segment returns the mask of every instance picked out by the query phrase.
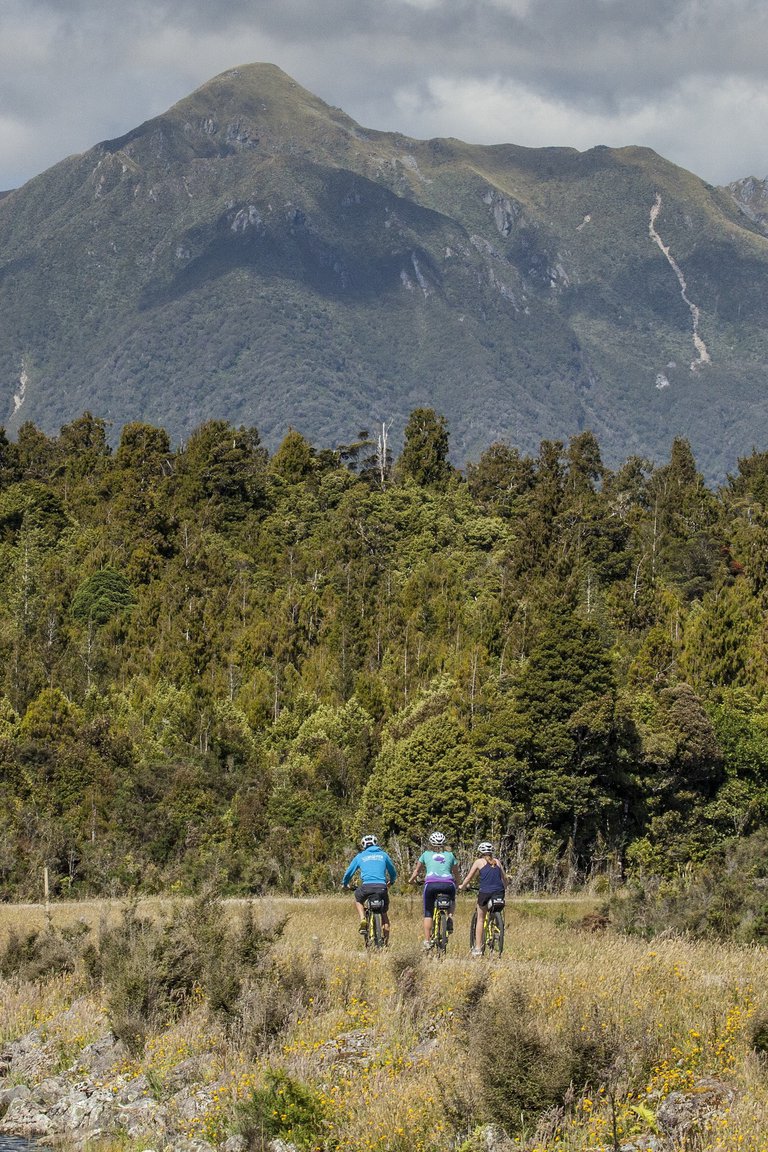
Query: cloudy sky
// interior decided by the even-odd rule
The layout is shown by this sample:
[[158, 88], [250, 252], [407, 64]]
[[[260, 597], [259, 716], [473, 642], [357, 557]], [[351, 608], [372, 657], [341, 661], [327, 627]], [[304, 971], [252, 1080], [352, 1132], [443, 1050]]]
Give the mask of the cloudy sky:
[[0, 190], [15, 187], [64, 157], [126, 131], [160, 112], [218, 73], [239, 64], [265, 60], [278, 65], [301, 84], [368, 127], [399, 131], [416, 137], [453, 136], [480, 143], [510, 142], [530, 146], [646, 145], [717, 185], [743, 176], [768, 176], [768, 7], [763, 0], [0, 0]]

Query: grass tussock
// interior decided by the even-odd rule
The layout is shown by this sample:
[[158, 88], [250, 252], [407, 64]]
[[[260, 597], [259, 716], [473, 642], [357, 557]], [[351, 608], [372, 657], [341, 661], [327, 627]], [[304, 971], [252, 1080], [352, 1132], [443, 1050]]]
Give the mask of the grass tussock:
[[37, 1026], [67, 1056], [110, 1023], [131, 1049], [120, 1074], [144, 1076], [160, 1099], [172, 1100], [182, 1070], [191, 1068], [207, 1092], [205, 1107], [185, 1132], [216, 1146], [240, 1132], [249, 1149], [262, 1150], [280, 1140], [304, 1152], [483, 1152], [491, 1145], [509, 1152], [614, 1152], [625, 1147], [768, 1152], [768, 1000], [763, 949], [675, 937], [650, 942], [613, 933], [574, 931], [584, 907], [563, 919], [560, 909], [507, 904], [507, 946], [503, 958], [472, 960], [461, 946], [472, 905], [460, 903], [448, 957], [441, 961], [419, 951], [419, 909], [393, 899], [393, 942], [388, 954], [371, 956], [362, 951], [349, 901], [277, 901], [225, 906], [207, 897], [175, 905], [113, 909], [87, 936], [74, 969], [36, 977], [22, 964], [4, 978], [0, 1026], [6, 1039]]

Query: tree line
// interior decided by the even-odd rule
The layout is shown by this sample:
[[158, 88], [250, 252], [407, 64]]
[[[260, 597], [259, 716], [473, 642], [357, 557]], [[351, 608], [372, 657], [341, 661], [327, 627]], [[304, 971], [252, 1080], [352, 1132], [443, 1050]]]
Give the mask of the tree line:
[[534, 457], [497, 442], [461, 472], [450, 464], [447, 421], [429, 408], [411, 413], [400, 455], [392, 461], [385, 436], [362, 433], [350, 444], [319, 450], [293, 429], [270, 456], [255, 430], [209, 420], [175, 449], [164, 429], [134, 422], [111, 448], [106, 422], [86, 413], [51, 438], [27, 423], [13, 442], [0, 430], [0, 892], [8, 898], [35, 895], [45, 865], [60, 891], [85, 894], [194, 889], [215, 874], [229, 891], [312, 891], [334, 886], [360, 831], [376, 830], [406, 862], [435, 825], [468, 853], [479, 836], [499, 842], [520, 886], [573, 883], [597, 875], [674, 874], [764, 826], [768, 813], [768, 630], [768, 453], [752, 452], [717, 492], [706, 487], [687, 441], [676, 438], [663, 465], [633, 456], [614, 472], [605, 468], [593, 433], [543, 443]]

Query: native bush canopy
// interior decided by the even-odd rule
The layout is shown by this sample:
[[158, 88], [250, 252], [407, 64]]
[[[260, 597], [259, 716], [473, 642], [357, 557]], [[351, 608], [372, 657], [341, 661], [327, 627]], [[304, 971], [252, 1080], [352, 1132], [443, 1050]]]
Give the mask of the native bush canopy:
[[768, 453], [752, 452], [718, 492], [706, 488], [687, 442], [676, 440], [662, 465], [631, 457], [614, 473], [605, 468], [593, 434], [542, 443], [535, 457], [495, 443], [461, 473], [448, 464], [448, 425], [437, 413], [420, 408], [412, 415], [400, 460], [386, 459], [365, 433], [351, 446], [317, 449], [294, 429], [270, 458], [256, 430], [211, 420], [176, 449], [163, 429], [129, 424], [113, 450], [103, 422], [87, 413], [52, 438], [25, 424], [14, 443], [2, 435], [0, 484], [0, 891], [8, 897], [37, 893], [44, 865], [60, 889], [85, 893], [193, 889], [215, 874], [230, 891], [318, 890], [335, 884], [361, 830], [386, 837], [406, 866], [436, 823], [467, 853], [481, 836], [502, 844], [522, 883], [555, 884], [604, 873], [671, 875], [760, 830], [768, 821]]

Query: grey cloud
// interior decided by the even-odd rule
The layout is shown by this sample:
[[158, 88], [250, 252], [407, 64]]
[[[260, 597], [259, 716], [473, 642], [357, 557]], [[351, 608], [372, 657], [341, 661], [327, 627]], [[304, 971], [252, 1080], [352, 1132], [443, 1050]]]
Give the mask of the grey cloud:
[[[768, 36], [768, 10], [755, 0], [507, 0], [241, 0], [79, 0], [0, 0], [0, 188], [17, 183], [71, 152], [128, 129], [166, 107], [221, 70], [251, 60], [272, 60], [304, 85], [367, 125], [416, 135], [459, 134], [451, 122], [459, 119], [473, 138], [487, 142], [484, 109], [437, 103], [433, 82], [451, 80], [457, 86], [488, 82], [523, 90], [552, 108], [582, 115], [612, 135], [611, 143], [653, 143], [669, 157], [716, 181], [768, 170], [768, 150], [748, 122], [753, 108], [768, 92], [768, 71], [763, 48]], [[685, 110], [685, 95], [692, 85], [713, 100], [730, 87], [734, 118], [729, 126], [728, 103], [720, 103], [716, 131], [729, 137], [707, 139], [700, 120], [708, 115], [707, 104]], [[517, 105], [511, 103], [507, 140], [526, 127], [515, 120]], [[651, 137], [640, 141], [621, 134], [637, 128], [641, 117]], [[732, 85], [743, 85], [744, 113]], [[671, 123], [664, 113], [673, 101], [677, 112]], [[744, 171], [724, 170], [731, 163], [744, 163]], [[542, 138], [541, 144], [572, 142]]]

